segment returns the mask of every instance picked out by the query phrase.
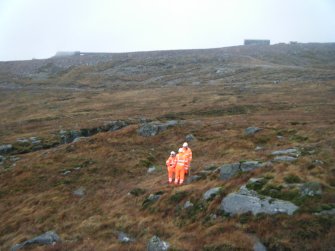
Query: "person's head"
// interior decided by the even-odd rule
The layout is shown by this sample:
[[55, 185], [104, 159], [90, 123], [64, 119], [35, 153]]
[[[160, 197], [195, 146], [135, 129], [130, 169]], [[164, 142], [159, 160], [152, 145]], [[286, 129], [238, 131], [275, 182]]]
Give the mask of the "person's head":
[[182, 153], [183, 152], [183, 148], [179, 148], [178, 151], [178, 153]]
[[176, 153], [173, 151], [171, 151], [170, 156], [174, 157], [175, 155], [176, 157]]
[[183, 148], [187, 149], [188, 147], [188, 143], [186, 142], [183, 143]]

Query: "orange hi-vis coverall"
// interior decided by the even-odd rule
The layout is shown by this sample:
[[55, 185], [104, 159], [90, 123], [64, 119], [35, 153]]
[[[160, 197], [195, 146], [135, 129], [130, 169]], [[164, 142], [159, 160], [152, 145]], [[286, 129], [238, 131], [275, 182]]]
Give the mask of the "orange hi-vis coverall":
[[185, 172], [185, 166], [188, 166], [188, 159], [186, 155], [182, 152], [180, 153], [178, 153], [176, 159], [177, 157], [177, 164], [175, 170], [175, 184], [183, 184], [184, 180]]
[[175, 156], [171, 156], [167, 159], [166, 164], [168, 172], [168, 182], [171, 183], [172, 183], [173, 175], [175, 171], [175, 169], [177, 162], [177, 157]]
[[183, 152], [188, 160], [187, 165], [185, 165], [185, 174], [187, 174], [189, 170], [191, 161], [192, 161], [192, 152], [190, 148], [188, 146], [187, 148], [183, 148], [184, 152]]

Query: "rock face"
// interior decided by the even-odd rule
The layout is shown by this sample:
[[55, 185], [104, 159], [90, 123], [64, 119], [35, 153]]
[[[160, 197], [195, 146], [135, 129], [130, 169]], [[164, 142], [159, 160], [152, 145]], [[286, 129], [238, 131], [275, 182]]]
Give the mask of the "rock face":
[[159, 237], [155, 236], [153, 236], [149, 241], [147, 247], [147, 251], [164, 251], [168, 250], [170, 246], [169, 243], [166, 242], [161, 240]]
[[246, 128], [244, 132], [246, 136], [247, 135], [248, 137], [248, 135], [252, 135], [260, 131], [261, 129], [262, 128], [254, 127], [250, 127]]
[[220, 191], [221, 189], [220, 187], [216, 187], [214, 188], [213, 188], [209, 190], [204, 193], [203, 198], [205, 200], [209, 200], [216, 196]]
[[170, 127], [174, 126], [178, 124], [178, 121], [174, 120], [172, 120], [165, 123], [155, 122], [146, 123], [142, 124], [138, 130], [138, 134], [141, 136], [147, 137], [154, 136]]
[[10, 152], [11, 150], [12, 152], [13, 146], [11, 144], [7, 144], [5, 145], [0, 145], [0, 154], [5, 154]]
[[280, 200], [274, 199], [270, 197], [266, 196], [260, 196], [254, 191], [249, 190], [244, 186], [242, 186], [239, 192], [232, 193], [226, 196], [221, 202], [220, 209], [232, 215], [250, 212], [254, 215], [259, 213], [272, 214], [283, 213], [291, 215], [299, 208], [291, 202]]
[[256, 161], [247, 161], [245, 162], [239, 163], [225, 164], [221, 167], [220, 168], [220, 179], [223, 180], [227, 180], [233, 177], [240, 172], [245, 172], [254, 170], [254, 169], [262, 167], [264, 165], [260, 162]]
[[124, 121], [119, 120], [115, 121], [111, 121], [107, 122], [102, 126], [94, 128], [86, 128], [78, 130], [61, 130], [58, 134], [58, 135], [60, 139], [60, 143], [63, 144], [70, 143], [81, 137], [87, 137], [91, 136], [100, 132], [115, 131], [127, 126], [128, 124]]
[[60, 238], [56, 233], [52, 231], [49, 231], [45, 233], [32, 239], [19, 244], [17, 244], [11, 248], [11, 251], [15, 251], [33, 244], [42, 245], [50, 245], [54, 243], [60, 242]]

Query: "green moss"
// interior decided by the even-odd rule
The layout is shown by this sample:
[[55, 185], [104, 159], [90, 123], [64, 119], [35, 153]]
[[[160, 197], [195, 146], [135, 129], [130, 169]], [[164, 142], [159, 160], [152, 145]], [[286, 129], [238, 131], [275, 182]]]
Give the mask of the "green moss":
[[184, 199], [189, 193], [186, 191], [180, 191], [182, 192], [177, 192], [173, 195], [170, 197], [170, 201], [176, 203], [178, 203]]
[[247, 188], [251, 190], [258, 191], [260, 191], [268, 181], [267, 179], [262, 179], [258, 181], [256, 181], [251, 183], [251, 182], [246, 185]]
[[298, 142], [304, 142], [308, 140], [308, 137], [306, 136], [302, 136], [297, 134], [292, 136], [291, 135], [290, 140]]
[[135, 196], [139, 196], [145, 194], [146, 190], [144, 189], [139, 188], [135, 188], [131, 190], [130, 193], [131, 194]]
[[290, 184], [295, 183], [300, 183], [302, 180], [297, 176], [293, 174], [290, 174], [286, 176], [285, 175], [284, 180], [285, 182]]
[[241, 251], [245, 249], [234, 247], [228, 244], [217, 244], [219, 245], [211, 244], [207, 244], [209, 245], [205, 245], [202, 250], [205, 251]]

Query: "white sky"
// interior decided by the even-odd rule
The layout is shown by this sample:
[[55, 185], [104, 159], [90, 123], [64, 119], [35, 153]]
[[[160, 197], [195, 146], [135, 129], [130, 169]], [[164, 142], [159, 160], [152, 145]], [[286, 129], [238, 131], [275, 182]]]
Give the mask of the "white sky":
[[223, 47], [243, 44], [243, 40], [247, 38], [258, 39], [270, 39], [272, 44], [280, 42], [298, 41], [303, 42], [335, 42], [335, 0], [0, 0], [0, 61], [51, 57], [58, 51], [115, 52], [124, 52], [135, 51]]

